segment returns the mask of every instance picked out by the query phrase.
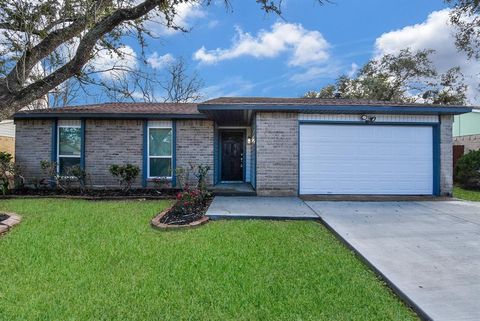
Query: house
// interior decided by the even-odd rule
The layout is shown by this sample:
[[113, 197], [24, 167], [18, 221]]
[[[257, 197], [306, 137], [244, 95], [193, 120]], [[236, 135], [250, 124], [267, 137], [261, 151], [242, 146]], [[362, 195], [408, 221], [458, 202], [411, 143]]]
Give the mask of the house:
[[6, 152], [12, 154], [10, 155], [14, 155], [15, 149], [15, 128], [14, 121], [12, 120], [2, 120], [4, 121], [0, 121], [0, 152]]
[[480, 109], [473, 109], [472, 112], [454, 116], [453, 133], [453, 144], [460, 147], [462, 146], [462, 153], [467, 152], [472, 150], [476, 150], [480, 149]]
[[137, 186], [152, 187], [152, 180], [158, 177], [168, 178], [174, 187], [177, 182], [175, 167], [187, 168], [190, 163], [207, 165], [211, 167], [207, 180], [208, 184], [218, 186], [227, 183], [246, 183], [260, 195], [349, 194], [416, 195], [452, 195], [452, 125], [454, 115], [470, 112], [471, 108], [460, 106], [439, 106], [342, 99], [280, 98], [257, 98], [239, 97], [213, 99], [197, 104], [145, 103], [115, 103], [18, 112], [14, 117], [16, 125], [16, 162], [23, 167], [27, 181], [41, 176], [40, 160], [57, 161], [61, 174], [69, 166], [77, 164], [86, 170], [95, 186], [112, 186], [118, 184], [108, 171], [110, 164], [132, 163], [140, 167], [142, 173], [136, 182]]

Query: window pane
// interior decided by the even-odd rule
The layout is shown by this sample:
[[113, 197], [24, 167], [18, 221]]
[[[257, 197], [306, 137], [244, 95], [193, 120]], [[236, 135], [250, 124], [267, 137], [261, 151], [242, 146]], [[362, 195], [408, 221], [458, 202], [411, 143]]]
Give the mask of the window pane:
[[64, 127], [59, 127], [59, 155], [80, 155], [81, 141], [80, 128]]
[[150, 177], [171, 177], [171, 158], [150, 158]]
[[172, 139], [172, 129], [156, 128], [151, 128], [149, 131], [149, 156], [171, 156], [172, 150], [171, 151]]
[[59, 174], [62, 175], [67, 175], [68, 173], [68, 168], [72, 167], [73, 166], [79, 166], [80, 164], [80, 158], [74, 157], [59, 157]]

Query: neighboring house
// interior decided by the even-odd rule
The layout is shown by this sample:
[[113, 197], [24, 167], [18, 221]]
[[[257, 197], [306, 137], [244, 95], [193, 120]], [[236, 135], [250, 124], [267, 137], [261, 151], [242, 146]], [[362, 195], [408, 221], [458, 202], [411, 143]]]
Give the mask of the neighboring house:
[[3, 120], [5, 121], [0, 121], [0, 152], [7, 152], [11, 154], [12, 155], [14, 155], [15, 151], [15, 128], [14, 121], [12, 120]]
[[[14, 156], [15, 150], [15, 125], [13, 119], [7, 119], [0, 122], [0, 152], [7, 152]], [[44, 109], [48, 108], [48, 98], [43, 99], [39, 99], [35, 101], [31, 104], [21, 110], [23, 111], [38, 109]]]
[[190, 163], [210, 165], [211, 169], [207, 178], [208, 185], [221, 185], [225, 183], [249, 183], [258, 195], [351, 194], [419, 195], [452, 195], [452, 129], [453, 115], [470, 112], [471, 108], [459, 106], [438, 106], [338, 99], [270, 98], [219, 98], [196, 104], [142, 103], [116, 103], [19, 112], [14, 117], [16, 125], [16, 162], [24, 168], [24, 175], [28, 181], [41, 176], [40, 160], [58, 161], [60, 173], [67, 166], [76, 164], [85, 168], [95, 186], [113, 186], [118, 183], [107, 171], [111, 164], [131, 163], [140, 167], [142, 173], [135, 185], [148, 187], [156, 177], [168, 178], [175, 187], [177, 180], [174, 168], [187, 168]]
[[465, 146], [461, 149], [465, 152], [472, 150], [476, 150], [480, 149], [480, 110], [474, 109], [472, 112], [460, 115], [454, 116], [453, 133], [453, 141], [454, 145]]

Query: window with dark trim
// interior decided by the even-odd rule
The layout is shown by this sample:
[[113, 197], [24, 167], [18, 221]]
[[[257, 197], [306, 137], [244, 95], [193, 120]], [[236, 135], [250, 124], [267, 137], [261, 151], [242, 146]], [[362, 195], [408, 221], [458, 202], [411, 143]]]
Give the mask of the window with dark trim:
[[81, 125], [60, 125], [57, 129], [57, 170], [60, 175], [67, 175], [70, 167], [76, 166], [80, 166], [81, 162]]
[[153, 126], [148, 128], [148, 178], [172, 178], [172, 161], [173, 139], [172, 127], [161, 127]]

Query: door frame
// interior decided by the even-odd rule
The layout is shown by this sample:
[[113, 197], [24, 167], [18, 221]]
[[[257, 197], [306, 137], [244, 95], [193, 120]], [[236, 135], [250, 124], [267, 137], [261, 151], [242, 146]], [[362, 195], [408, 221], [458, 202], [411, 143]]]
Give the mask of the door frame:
[[433, 175], [433, 189], [431, 195], [438, 196], [441, 194], [440, 179], [441, 163], [440, 136], [441, 136], [440, 129], [440, 119], [435, 122], [394, 122], [382, 121], [370, 123], [371, 122], [355, 121], [347, 121], [325, 120], [299, 120], [298, 123], [297, 152], [298, 157], [297, 172], [297, 195], [301, 195], [300, 190], [300, 125], [347, 125], [383, 126], [409, 126], [432, 127], [432, 141], [433, 147], [432, 149], [433, 153], [432, 157], [433, 165], [432, 163]]
[[[247, 128], [218, 128], [218, 137], [217, 141], [218, 155], [218, 159], [216, 163], [218, 170], [218, 183], [244, 183], [246, 180], [246, 159], [247, 141], [246, 143], [247, 137]], [[222, 132], [241, 132], [243, 135], [243, 148], [242, 171], [242, 179], [237, 181], [223, 181], [222, 178], [222, 139]]]

